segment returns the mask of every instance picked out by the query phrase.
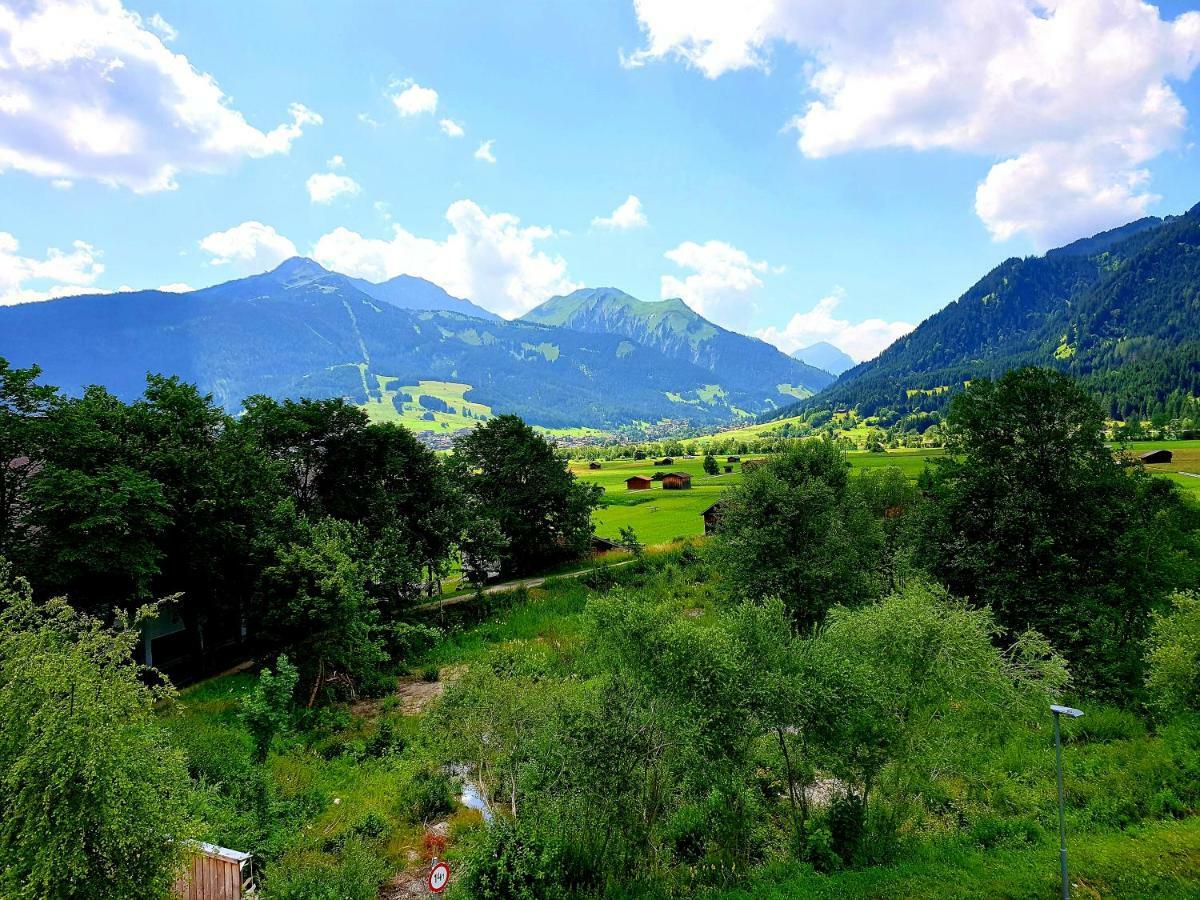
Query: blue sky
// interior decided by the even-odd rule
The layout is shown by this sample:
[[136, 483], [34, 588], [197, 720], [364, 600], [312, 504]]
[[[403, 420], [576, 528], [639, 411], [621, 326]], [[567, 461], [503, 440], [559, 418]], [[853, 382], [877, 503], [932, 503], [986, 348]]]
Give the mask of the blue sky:
[[[1145, 214], [1179, 213], [1200, 201], [1195, 135], [1200, 18], [1186, 2], [1150, 6], [1134, 0], [956, 0], [943, 5], [900, 1], [680, 3], [667, 0], [572, 2], [254, 3], [82, 0], [0, 14], [15, 68], [0, 66], [0, 296], [13, 303], [68, 292], [214, 283], [271, 266], [292, 249], [346, 272], [380, 279], [404, 271], [426, 276], [507, 316], [574, 285], [614, 285], [648, 300], [678, 294], [711, 319], [791, 348], [827, 338], [861, 359], [950, 301], [995, 264]], [[494, 161], [476, 158], [486, 141]]]

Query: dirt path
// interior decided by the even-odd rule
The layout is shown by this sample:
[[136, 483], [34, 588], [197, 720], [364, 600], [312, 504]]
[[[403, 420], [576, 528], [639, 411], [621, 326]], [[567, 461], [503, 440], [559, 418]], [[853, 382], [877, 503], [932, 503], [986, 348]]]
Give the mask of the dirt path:
[[[487, 586], [480, 593], [485, 594], [492, 594], [523, 589], [532, 589], [540, 586], [549, 580], [577, 578], [600, 570], [616, 568], [631, 564], [635, 560], [629, 559], [614, 563], [561, 574], [554, 574], [515, 580]], [[467, 602], [475, 598], [477, 592], [469, 591], [446, 598], [412, 607], [416, 611], [434, 610]]]

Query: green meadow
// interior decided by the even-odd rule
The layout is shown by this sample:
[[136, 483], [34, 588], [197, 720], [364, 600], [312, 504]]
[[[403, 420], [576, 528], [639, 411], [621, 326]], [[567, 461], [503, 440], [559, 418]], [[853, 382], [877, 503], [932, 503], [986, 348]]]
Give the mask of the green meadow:
[[[594, 515], [598, 536], [616, 540], [622, 527], [632, 527], [643, 544], [656, 544], [703, 533], [702, 512], [719, 498], [727, 488], [742, 481], [741, 462], [729, 464], [722, 454], [717, 459], [723, 471], [714, 477], [703, 473], [703, 456], [693, 458], [675, 457], [675, 463], [666, 467], [654, 466], [654, 459], [604, 461], [600, 470], [590, 469], [586, 461], [573, 461], [570, 468], [581, 479], [600, 485], [606, 490], [601, 505]], [[1147, 466], [1149, 470], [1171, 480], [1195, 497], [1200, 498], [1200, 441], [1146, 441], [1128, 444], [1128, 451], [1135, 455], [1154, 449], [1172, 449], [1174, 457], [1171, 463]], [[881, 453], [852, 451], [845, 454], [854, 472], [861, 472], [886, 467], [899, 467], [910, 479], [916, 479], [927, 464], [944, 454], [942, 449], [896, 449]], [[650, 476], [668, 471], [686, 472], [692, 476], [692, 489], [664, 490], [658, 481], [648, 491], [627, 491], [625, 480], [634, 475]], [[765, 426], [752, 426], [738, 431], [748, 438], [753, 430]], [[733, 465], [733, 473], [724, 473], [724, 465]], [[763, 457], [743, 456], [743, 460]]]

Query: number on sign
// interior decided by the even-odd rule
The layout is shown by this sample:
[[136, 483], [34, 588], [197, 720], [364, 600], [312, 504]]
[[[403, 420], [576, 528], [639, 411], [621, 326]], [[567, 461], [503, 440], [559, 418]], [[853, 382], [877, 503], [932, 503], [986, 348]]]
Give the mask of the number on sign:
[[439, 862], [434, 865], [429, 874], [428, 879], [428, 886], [431, 891], [435, 893], [441, 893], [447, 886], [450, 876], [450, 868], [443, 862]]

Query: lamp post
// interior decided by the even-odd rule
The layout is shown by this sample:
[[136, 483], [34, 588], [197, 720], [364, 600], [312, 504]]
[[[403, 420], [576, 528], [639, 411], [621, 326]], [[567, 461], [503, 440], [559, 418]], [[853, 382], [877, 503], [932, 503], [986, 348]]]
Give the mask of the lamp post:
[[1074, 719], [1083, 715], [1082, 711], [1074, 708], [1057, 705], [1051, 705], [1050, 709], [1054, 717], [1054, 728], [1058, 801], [1060, 842], [1060, 867], [1062, 894], [1063, 900], [1069, 900], [1069, 886], [1065, 832], [1064, 791], [1062, 764], [1060, 718], [1063, 714]]

